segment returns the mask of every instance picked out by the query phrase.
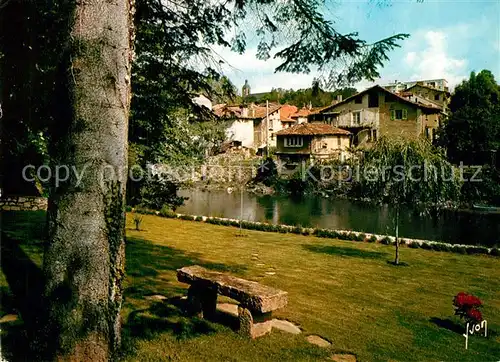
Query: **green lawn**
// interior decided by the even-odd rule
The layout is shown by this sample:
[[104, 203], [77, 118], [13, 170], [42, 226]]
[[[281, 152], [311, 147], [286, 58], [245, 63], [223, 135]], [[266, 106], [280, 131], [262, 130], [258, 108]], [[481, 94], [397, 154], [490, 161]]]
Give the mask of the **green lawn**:
[[[175, 220], [143, 215], [142, 231], [133, 231], [132, 217], [128, 218], [127, 241], [127, 276], [123, 309], [125, 360], [240, 361], [325, 360], [334, 351], [345, 351], [356, 355], [359, 361], [496, 361], [500, 360], [500, 258], [478, 255], [462, 255], [417, 249], [401, 248], [401, 258], [409, 266], [395, 267], [387, 263], [393, 256], [393, 247], [377, 244], [342, 241], [297, 235], [246, 231], [240, 237], [238, 229], [189, 221]], [[176, 282], [176, 269], [194, 263], [289, 291], [289, 305], [276, 314], [295, 323], [305, 331], [302, 335], [294, 336], [274, 330], [271, 334], [254, 341], [243, 339], [227, 326], [186, 317], [180, 310], [178, 297], [186, 295], [187, 285]], [[488, 338], [474, 335], [469, 338], [469, 350], [464, 350], [464, 337], [457, 330], [459, 320], [453, 316], [452, 299], [460, 290], [478, 295], [484, 302], [483, 314], [488, 321]], [[43, 213], [6, 213], [3, 224], [18, 237], [35, 241], [43, 223]], [[333, 342], [331, 350], [309, 345], [305, 340], [306, 334], [317, 334]], [[40, 243], [30, 241], [22, 245], [27, 254], [40, 264]], [[167, 303], [144, 297], [159, 294], [170, 298]], [[2, 291], [6, 293], [6, 279], [1, 275]], [[267, 275], [265, 271], [274, 271], [275, 275]], [[8, 307], [3, 306], [3, 313], [8, 312]]]

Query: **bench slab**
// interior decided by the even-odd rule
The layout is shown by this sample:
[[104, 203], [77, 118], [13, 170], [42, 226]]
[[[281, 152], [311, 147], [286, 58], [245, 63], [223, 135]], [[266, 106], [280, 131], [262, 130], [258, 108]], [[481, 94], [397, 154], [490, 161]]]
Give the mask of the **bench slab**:
[[235, 277], [222, 273], [208, 270], [200, 266], [196, 266], [184, 267], [177, 270], [177, 277], [179, 281], [202, 288], [211, 289], [217, 292], [217, 294], [223, 295], [239, 301], [240, 305], [254, 312], [262, 314], [271, 312], [277, 309], [284, 307], [287, 303], [288, 293], [284, 291], [266, 286], [256, 282]]

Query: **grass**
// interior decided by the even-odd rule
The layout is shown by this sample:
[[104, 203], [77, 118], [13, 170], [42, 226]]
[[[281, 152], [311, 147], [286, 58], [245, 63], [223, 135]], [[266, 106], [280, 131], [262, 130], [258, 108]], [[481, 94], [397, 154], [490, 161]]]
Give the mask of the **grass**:
[[[144, 215], [142, 231], [135, 231], [132, 216], [128, 215], [127, 227], [127, 275], [123, 308], [125, 360], [136, 361], [150, 360], [217, 361], [325, 360], [334, 350], [354, 353], [360, 361], [457, 361], [496, 361], [500, 359], [500, 260], [491, 256], [450, 254], [421, 249], [401, 248], [401, 259], [409, 266], [396, 268], [386, 262], [393, 259], [394, 247], [373, 243], [359, 243], [291, 234], [270, 233], [245, 230], [246, 238], [239, 237], [236, 228]], [[289, 291], [289, 304], [275, 315], [292, 321], [305, 331], [302, 335], [294, 336], [274, 330], [270, 335], [251, 341], [240, 337], [228, 326], [187, 317], [182, 313], [180, 296], [186, 295], [187, 285], [177, 282], [176, 269], [194, 263]], [[488, 321], [488, 337], [470, 335], [468, 351], [464, 349], [463, 325], [453, 314], [452, 299], [460, 290], [478, 295], [484, 302], [483, 314]], [[43, 213], [18, 213], [6, 213], [4, 220], [5, 229], [23, 241], [22, 248], [38, 265], [41, 261], [39, 233], [43, 232]], [[333, 342], [331, 351], [308, 344], [304, 337], [308, 334], [317, 334]], [[169, 297], [165, 303], [147, 297], [160, 294]], [[0, 281], [3, 293], [8, 293], [5, 276], [1, 275]], [[11, 307], [2, 300], [3, 314]]]

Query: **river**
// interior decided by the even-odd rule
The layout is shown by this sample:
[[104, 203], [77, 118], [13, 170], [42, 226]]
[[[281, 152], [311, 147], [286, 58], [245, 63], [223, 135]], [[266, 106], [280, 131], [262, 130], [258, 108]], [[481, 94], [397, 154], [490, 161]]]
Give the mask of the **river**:
[[[387, 207], [374, 206], [348, 200], [329, 199], [318, 196], [307, 196], [300, 199], [292, 199], [287, 197], [271, 195], [260, 196], [243, 192], [243, 208], [241, 208], [241, 195], [239, 191], [229, 193], [225, 191], [206, 191], [193, 189], [180, 191], [180, 195], [190, 198], [176, 211], [187, 214], [234, 218], [239, 219], [242, 212], [244, 220], [267, 222], [276, 224], [299, 225], [306, 227], [315, 227], [361, 231], [373, 233], [394, 235], [394, 215], [393, 210]], [[400, 213], [400, 224], [399, 228], [401, 237], [443, 241], [455, 244], [463, 244], [491, 246], [500, 245], [500, 214], [492, 214], [462, 211], [444, 211], [437, 215], [420, 215], [415, 212], [407, 210]]]

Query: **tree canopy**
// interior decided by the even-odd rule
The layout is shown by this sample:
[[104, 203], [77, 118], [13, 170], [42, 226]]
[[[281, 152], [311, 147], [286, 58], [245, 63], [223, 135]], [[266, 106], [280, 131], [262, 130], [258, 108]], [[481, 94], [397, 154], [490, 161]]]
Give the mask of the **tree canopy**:
[[447, 150], [449, 159], [456, 164], [462, 161], [467, 164], [482, 164], [491, 162], [492, 152], [496, 152], [500, 147], [500, 88], [493, 75], [489, 70], [483, 70], [477, 74], [472, 72], [469, 79], [464, 81], [456, 87], [451, 99], [450, 106], [451, 115], [445, 123], [440, 142]]

